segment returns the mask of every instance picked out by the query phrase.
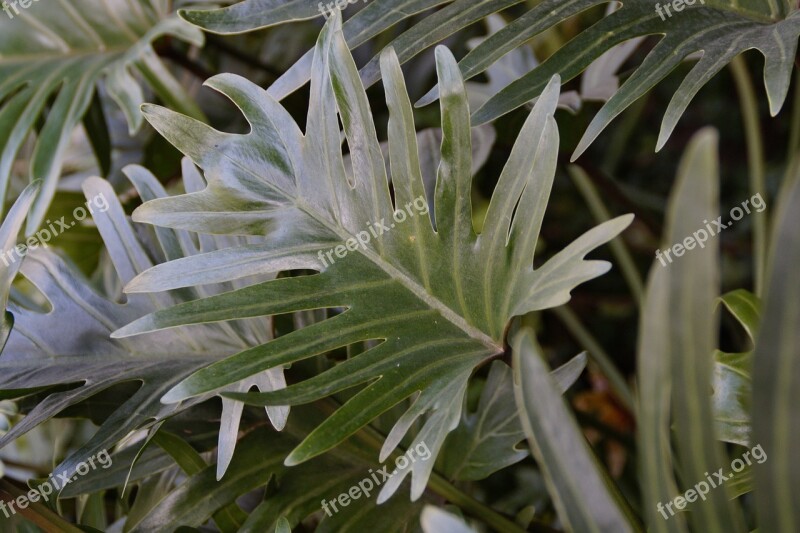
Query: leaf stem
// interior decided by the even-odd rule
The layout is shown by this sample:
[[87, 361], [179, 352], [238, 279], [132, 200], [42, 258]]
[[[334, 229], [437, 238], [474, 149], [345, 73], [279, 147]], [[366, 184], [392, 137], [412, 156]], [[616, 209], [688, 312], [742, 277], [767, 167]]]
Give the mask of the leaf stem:
[[[466, 512], [480, 519], [496, 531], [504, 533], [524, 533], [526, 530], [520, 526], [479, 501], [461, 491], [438, 474], [433, 472], [429, 480], [429, 488]], [[539, 531], [545, 531], [540, 528]]]
[[575, 313], [566, 305], [551, 309], [577, 341], [584, 348], [595, 363], [599, 366], [602, 373], [608, 378], [609, 382], [617, 397], [629, 411], [634, 412], [634, 400], [626, 381], [600, 344], [583, 324]]
[[[751, 78], [744, 60], [741, 55], [734, 58], [730, 66], [739, 96], [744, 125], [748, 156], [748, 162], [750, 181], [750, 191], [753, 196], [760, 195], [766, 206], [766, 187], [764, 147], [760, 129], [758, 103]], [[767, 251], [768, 211], [766, 207], [762, 212], [755, 212], [751, 214], [753, 218], [754, 274], [754, 285], [756, 295], [763, 296]]]
[[[579, 165], [567, 165], [567, 171], [582, 195], [597, 223], [603, 223], [611, 219], [611, 215], [602, 200], [597, 190], [592, 183], [588, 175]], [[610, 243], [611, 250], [618, 262], [622, 273], [636, 301], [637, 307], [641, 304], [644, 284], [630, 253], [621, 236], [617, 236]]]
[[787, 160], [786, 171], [783, 182], [789, 180], [795, 166], [800, 160], [800, 64], [795, 75], [795, 89], [793, 102], [793, 106], [790, 124], [790, 134], [787, 155]]

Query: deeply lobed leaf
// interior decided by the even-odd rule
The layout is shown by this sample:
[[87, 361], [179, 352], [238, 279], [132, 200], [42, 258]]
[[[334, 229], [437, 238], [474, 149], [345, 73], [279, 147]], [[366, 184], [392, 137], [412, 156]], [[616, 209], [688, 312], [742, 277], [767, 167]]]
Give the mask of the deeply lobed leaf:
[[[196, 116], [203, 116], [200, 111], [182, 91], [179, 84], [154, 52], [151, 43], [160, 37], [168, 35], [199, 45], [204, 41], [199, 30], [164, 11], [162, 2], [155, 0], [58, 0], [35, 2], [27, 8], [11, 9], [0, 18], [0, 205], [4, 202], [14, 160], [30, 132], [37, 129], [37, 140], [29, 168], [31, 179], [42, 179], [41, 190], [33, 206], [27, 225], [28, 234], [38, 228], [55, 193], [70, 135], [88, 111], [98, 83], [103, 79], [109, 94], [124, 112], [131, 131], [136, 131], [143, 120], [138, 108], [144, 101], [143, 89], [131, 73], [137, 73], [167, 101], [177, 102], [181, 109]], [[42, 127], [36, 125], [41, 118], [44, 122]]]
[[[593, 229], [536, 271], [532, 266], [533, 254], [555, 169], [558, 135], [553, 115], [558, 98], [558, 78], [553, 79], [532, 112], [502, 174], [480, 235], [473, 231], [470, 200], [472, 156], [469, 111], [463, 82], [452, 55], [444, 48], [437, 49], [437, 68], [443, 88], [441, 160], [433, 200], [425, 197], [412, 112], [397, 58], [390, 49], [381, 57], [390, 115], [389, 150], [393, 196], [364, 90], [336, 17], [327, 24], [316, 45], [308, 124], [304, 136], [285, 110], [263, 90], [231, 74], [214, 77], [207, 83], [233, 100], [251, 124], [249, 134], [226, 134], [163, 108], [149, 107], [145, 116], [159, 131], [203, 169], [210, 185], [204, 191], [146, 203], [133, 214], [135, 220], [211, 233], [267, 235], [263, 245], [238, 247], [160, 265], [133, 280], [127, 292], [171, 289], [294, 268], [318, 270], [317, 274], [281, 278], [154, 312], [113, 333], [118, 338], [180, 326], [326, 308], [335, 316], [240, 353], [199, 371], [172, 389], [162, 400], [171, 404], [223, 388], [257, 373], [360, 342], [373, 341], [375, 346], [323, 373], [282, 390], [263, 394], [228, 393], [229, 397], [267, 406], [307, 403], [359, 385], [365, 386], [312, 433], [288, 457], [287, 464], [297, 464], [328, 450], [399, 402], [420, 393], [387, 439], [381, 457], [388, 457], [417, 418], [425, 420], [412, 445], [424, 442], [436, 455], [448, 432], [458, 425], [466, 383], [475, 366], [502, 352], [504, 330], [511, 317], [566, 302], [571, 288], [608, 270], [608, 263], [582, 260], [588, 252], [617, 235], [631, 221], [628, 215]], [[434, 462], [419, 461], [385, 485], [379, 499], [385, 500], [412, 471], [412, 498], [421, 495]], [[325, 255], [362, 235], [376, 222], [386, 227], [385, 233], [351, 249], [345, 257]], [[345, 173], [336, 109], [343, 125], [352, 164], [352, 177]]]

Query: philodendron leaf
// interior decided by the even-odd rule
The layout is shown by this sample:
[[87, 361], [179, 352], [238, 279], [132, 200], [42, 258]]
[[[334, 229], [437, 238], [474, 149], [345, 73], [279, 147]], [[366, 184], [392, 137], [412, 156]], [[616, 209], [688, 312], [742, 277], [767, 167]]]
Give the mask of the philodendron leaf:
[[714, 365], [712, 380], [712, 408], [716, 424], [717, 436], [721, 441], [747, 446], [751, 444], [751, 421], [750, 417], [752, 401], [752, 352], [734, 353], [727, 353], [716, 350], [713, 355]]
[[291, 533], [291, 529], [290, 525], [288, 521], [285, 517], [281, 517], [278, 522], [275, 529], [275, 533]]
[[453, 533], [477, 533], [468, 524], [458, 517], [432, 505], [426, 505], [421, 514], [420, 523], [424, 533], [438, 533], [442, 532]]
[[800, 436], [800, 412], [797, 408], [800, 397], [800, 367], [797, 356], [800, 343], [800, 279], [797, 274], [797, 266], [800, 261], [800, 235], [797, 231], [797, 221], [800, 214], [800, 175], [796, 171], [780, 196], [781, 200], [775, 217], [766, 289], [764, 294], [763, 315], [756, 342], [753, 364], [753, 442], [761, 446], [766, 460], [753, 466], [755, 477], [755, 498], [759, 529], [763, 531], [794, 531], [800, 524], [800, 460], [794, 446]]
[[[111, 332], [149, 312], [187, 300], [235, 289], [236, 283], [228, 283], [156, 296], [131, 295], [124, 304], [117, 303], [114, 295], [101, 295], [57, 255], [41, 247], [28, 254], [22, 265], [21, 274], [37, 287], [53, 308], [46, 312], [13, 302], [8, 307], [15, 317], [15, 324], [0, 360], [0, 388], [5, 398], [15, 398], [61, 386], [30, 411], [0, 439], [1, 448], [55, 415], [115, 385], [138, 381], [142, 386], [110, 414], [90, 441], [72, 455], [56, 469], [56, 473], [68, 473], [85, 458], [112, 447], [133, 431], [190, 406], [164, 406], [159, 399], [186, 375], [255, 343], [268, 341], [271, 337], [269, 322], [261, 319], [209, 325], [190, 332], [180, 331], [119, 341], [109, 339]], [[152, 265], [151, 256], [183, 257], [258, 240], [203, 236], [198, 247], [187, 232], [159, 228], [159, 249], [147, 251], [138, 239], [109, 183], [98, 178], [91, 178], [84, 183], [84, 191], [94, 209], [93, 217], [108, 249], [119, 279], [124, 284]], [[220, 434], [220, 474], [230, 460], [238, 433], [240, 410], [227, 408]], [[130, 167], [125, 170], [144, 198], [154, 199], [167, 194], [151, 173], [137, 167]], [[281, 367], [252, 375], [245, 383], [268, 391], [284, 386]], [[190, 163], [184, 170], [187, 191], [202, 188], [206, 183]], [[268, 413], [276, 427], [282, 427], [288, 413], [287, 407], [269, 407]], [[234, 400], [224, 399], [227, 406]]]
[[378, 531], [390, 533], [401, 533], [418, 531], [419, 518], [425, 504], [425, 500], [412, 502], [402, 498], [395, 498], [383, 504], [379, 504], [373, 499], [365, 501], [351, 501], [348, 506], [344, 508], [340, 507], [338, 512], [329, 517], [325, 516], [316, 531], [320, 533], [361, 533], [367, 531]]
[[2, 316], [0, 320], [0, 353], [3, 350], [14, 324], [14, 315], [7, 310], [11, 286], [21, 265], [21, 258], [12, 251], [15, 247], [27, 213], [35, 198], [40, 182], [35, 182], [27, 187], [20, 195], [0, 226], [0, 262], [0, 310]]
[[530, 331], [524, 330], [516, 336], [513, 350], [514, 384], [515, 396], [523, 427], [533, 454], [544, 475], [555, 506], [561, 519], [570, 531], [591, 532], [627, 532], [640, 530], [620, 494], [595, 457], [581, 430], [563, 398], [555, 381], [550, 377], [548, 368], [535, 344]]
[[[714, 372], [711, 385], [714, 392], [711, 396], [711, 404], [717, 424], [717, 430], [720, 440], [746, 446], [751, 445], [751, 431], [750, 412], [752, 403], [753, 385], [752, 374], [753, 350], [741, 353], [727, 353], [716, 350], [714, 354]], [[757, 296], [743, 289], [739, 289], [723, 295], [719, 300], [744, 329], [751, 342], [755, 343], [759, 320], [761, 319], [761, 302]]]
[[[502, 353], [505, 328], [512, 317], [566, 302], [573, 287], [609, 270], [606, 262], [583, 260], [586, 254], [624, 230], [632, 216], [619, 217], [588, 232], [535, 271], [531, 263], [555, 169], [559, 136], [553, 116], [559, 93], [558, 77], [552, 80], [529, 116], [500, 178], [480, 236], [473, 231], [470, 200], [472, 156], [469, 113], [463, 82], [448, 49], [437, 49], [437, 69], [447, 96], [442, 99], [442, 153], [431, 214], [422, 181], [413, 116], [397, 57], [389, 49], [381, 59], [390, 117], [388, 138], [394, 203], [390, 194], [384, 162], [363, 87], [335, 15], [324, 28], [316, 45], [307, 128], [304, 136], [286, 111], [262, 89], [234, 75], [218, 75], [206, 83], [230, 98], [241, 109], [253, 129], [247, 134], [228, 134], [171, 111], [150, 105], [145, 112], [153, 126], [204, 169], [210, 186], [201, 192], [148, 202], [135, 211], [134, 220], [216, 234], [265, 235], [268, 241], [169, 262], [141, 274], [126, 287], [129, 293], [160, 291], [291, 269], [314, 269], [318, 274], [284, 277], [152, 313], [113, 333], [116, 339], [186, 325], [274, 315], [310, 309], [331, 308], [331, 317], [249, 349], [198, 372], [171, 389], [162, 400], [171, 404], [231, 386], [252, 375], [356, 343], [374, 340], [371, 348], [316, 376], [277, 392], [262, 394], [231, 393], [227, 396], [263, 406], [303, 404], [359, 385], [364, 387], [312, 432], [287, 458], [287, 464], [298, 464], [328, 450], [406, 398], [419, 394], [388, 436], [380, 457], [386, 460], [417, 419], [425, 420], [411, 445], [426, 445], [434, 458], [448, 433], [458, 425], [467, 381], [476, 366]], [[386, 499], [412, 471], [412, 498], [421, 496], [434, 463], [431, 457], [397, 474], [383, 487], [379, 501]], [[351, 178], [344, 171], [338, 118], [342, 120], [354, 170]]]
[[199, 116], [203, 115], [183, 91], [153, 50], [150, 43], [166, 34], [200, 46], [204, 37], [199, 30], [164, 11], [165, 2], [157, 0], [85, 0], [27, 2], [28, 3], [28, 8], [9, 7], [0, 19], [0, 163], [0, 206], [4, 202], [14, 159], [31, 131], [40, 119], [45, 123], [39, 132], [29, 170], [31, 178], [43, 179], [42, 189], [34, 204], [27, 226], [30, 233], [39, 227], [55, 192], [69, 138], [90, 108], [97, 83], [103, 79], [109, 94], [124, 112], [132, 133], [143, 121], [138, 107], [144, 102], [143, 92], [132, 72], [138, 73], [165, 101], [178, 104], [180, 110]]
[[[752, 364], [753, 354], [752, 350], [740, 353], [727, 353], [717, 350], [714, 354], [714, 367], [712, 379], [712, 407], [720, 440], [746, 446], [751, 445], [751, 420], [750, 416], [752, 401]], [[761, 303], [758, 297], [743, 289], [738, 289], [721, 296], [719, 300], [745, 330], [752, 344], [754, 343], [761, 317]]]
[[179, 15], [184, 19], [210, 32], [225, 34], [238, 33], [251, 30], [255, 28], [263, 28], [278, 24], [322, 16], [319, 6], [319, 0], [245, 0], [220, 9], [185, 9], [179, 10]]
[[[658, 150], [664, 145], [694, 95], [738, 54], [750, 49], [758, 49], [765, 58], [764, 80], [771, 112], [775, 116], [782, 106], [789, 88], [800, 29], [800, 13], [795, 2], [787, 0], [699, 0], [679, 3], [681, 10], [671, 10], [672, 3], [647, 0], [625, 0], [621, 7], [578, 35], [541, 64], [506, 87], [477, 110], [473, 117], [475, 125], [488, 122], [537, 98], [554, 74], [567, 81], [577, 76], [597, 60], [608, 69], [626, 56], [641, 38], [657, 34], [661, 39], [641, 64], [618, 90], [613, 82], [597, 94], [608, 101], [594, 119], [573, 155], [575, 160], [613, 119], [665, 77], [682, 61], [693, 54], [703, 55], [676, 92], [666, 112], [657, 145]], [[523, 2], [515, 0], [372, 0], [345, 25], [345, 35], [348, 45], [353, 48], [404, 20], [434, 6], [449, 4], [431, 13], [390, 42], [401, 62], [407, 61], [429, 47], [483, 18]], [[459, 66], [466, 80], [486, 71], [515, 49], [526, 46], [531, 39], [573, 16], [606, 2], [602, 0], [543, 0], [480, 44], [460, 61]], [[246, 0], [228, 8], [209, 12], [192, 11], [183, 15], [212, 31], [235, 33], [313, 16], [313, 1]], [[312, 59], [310, 51], [269, 89], [270, 95], [280, 100], [307, 82], [311, 74]], [[379, 80], [382, 74], [379, 57], [374, 57], [360, 72], [367, 86]], [[437, 87], [420, 100], [420, 106], [434, 101], [439, 93]], [[231, 15], [237, 12], [250, 15], [246, 20], [234, 19]], [[587, 79], [587, 84], [597, 79], [595, 70]], [[604, 55], [614, 49], [615, 55]]]
[[[487, 477], [495, 472], [520, 461], [528, 455], [527, 451], [517, 447], [525, 438], [514, 398], [512, 370], [502, 361], [493, 361], [475, 413], [465, 412], [459, 427], [449, 435], [442, 452], [444, 473], [451, 479], [464, 480], [479, 480]], [[582, 353], [552, 372], [552, 376], [560, 392], [566, 391], [579, 377], [586, 365], [586, 354]]]
[[[642, 459], [648, 526], [659, 531], [684, 531], [683, 519], [671, 516], [667, 521], [655, 507], [676, 497], [670, 457], [669, 416], [673, 417], [676, 434], [677, 466], [686, 489], [712, 472], [729, 464], [715, 427], [709, 388], [712, 382], [713, 366], [712, 356], [718, 333], [715, 305], [719, 289], [719, 241], [691, 250], [673, 262], [656, 261], [651, 271], [640, 343], [640, 376], [643, 394], [640, 400], [643, 419], [640, 434], [645, 446]], [[705, 220], [714, 218], [718, 211], [718, 192], [719, 176], [716, 132], [708, 128], [695, 135], [681, 160], [678, 176], [668, 204], [665, 243], [681, 242]], [[739, 508], [728, 500], [727, 488], [720, 486], [690, 508], [689, 521], [697, 531], [743, 531], [743, 521]]]
[[[647, 0], [626, 0], [622, 7], [582, 33], [561, 48], [539, 67], [504, 89], [475, 113], [476, 124], [489, 121], [523, 104], [535, 96], [554, 73], [558, 73], [566, 80], [575, 77], [605, 51], [628, 40], [647, 35], [663, 35], [661, 39], [641, 64], [604, 106], [593, 120], [573, 155], [576, 159], [610, 122], [615, 117], [667, 75], [690, 54], [702, 51], [702, 56], [676, 92], [666, 112], [656, 149], [663, 146], [692, 98], [715, 74], [743, 51], [756, 48], [765, 56], [765, 84], [772, 114], [778, 114], [788, 92], [800, 28], [800, 12], [786, 0], [755, 0], [748, 2], [717, 0], [682, 4], [683, 9], [670, 15], [658, 12], [656, 8], [664, 5]], [[568, 16], [597, 3], [593, 0], [546, 0], [461, 60], [462, 70], [468, 78], [482, 72], [500, 56]]]
[[[679, 470], [685, 483], [703, 479], [706, 472], [714, 471], [729, 464], [724, 450], [718, 443], [709, 396], [709, 386], [712, 381], [713, 363], [712, 356], [718, 334], [718, 318], [715, 312], [715, 301], [719, 295], [719, 241], [702, 248], [694, 249], [667, 266], [657, 265], [665, 270], [668, 281], [669, 343], [672, 378], [672, 410], [677, 434], [688, 437], [676, 439]], [[709, 129], [696, 134], [682, 158], [676, 183], [669, 202], [664, 243], [681, 242], [705, 220], [717, 216], [719, 209], [719, 175], [716, 132]], [[720, 487], [707, 496], [708, 501], [694, 506], [689, 516], [690, 522], [698, 531], [743, 531], [743, 519], [737, 506], [728, 502], [725, 487]]]
[[235, 502], [238, 497], [265, 485], [270, 478], [284, 468], [282, 462], [286, 454], [291, 448], [292, 441], [262, 428], [250, 433], [243, 438], [231, 463], [228, 475], [220, 481], [216, 479], [216, 467], [210, 466], [191, 476], [157, 504], [146, 517], [129, 531], [136, 533], [156, 531], [173, 531], [179, 526], [200, 527], [216, 512]]
[[671, 444], [671, 403], [672, 381], [670, 344], [671, 340], [669, 304], [669, 279], [667, 271], [656, 261], [651, 268], [642, 304], [637, 351], [637, 377], [641, 392], [638, 396], [638, 417], [637, 430], [640, 447], [639, 461], [643, 500], [644, 518], [649, 530], [655, 533], [687, 533], [686, 517], [681, 512], [665, 520], [659, 512], [658, 505], [672, 500], [679, 492], [674, 475], [674, 462]]
[[[211, 10], [186, 9], [179, 12], [182, 17], [210, 32], [226, 34], [244, 32], [316, 16], [321, 17], [320, 2], [312, 0], [245, 0], [226, 8]], [[400, 22], [439, 5], [448, 3], [453, 0], [369, 0], [368, 4], [343, 25], [344, 36], [349, 46], [354, 48], [387, 29]], [[269, 94], [279, 101], [308, 82], [311, 77], [314, 50], [307, 53], [280, 77], [269, 89]], [[326, 0], [323, 6], [330, 4], [331, 0]]]
[[[27, 507], [19, 511], [20, 523], [13, 526], [15, 531], [23, 531], [23, 527], [33, 524], [35, 528], [34, 531], [56, 531], [66, 533], [82, 533], [83, 529], [75, 526], [62, 518], [42, 501], [33, 502], [29, 501]], [[8, 479], [4, 478], [0, 480], [0, 500], [5, 504], [19, 498], [25, 497], [25, 492], [21, 490]], [[4, 525], [8, 528], [7, 517], [3, 516]], [[9, 517], [13, 520], [15, 516]]]
[[[521, 47], [512, 51], [489, 67], [486, 72], [487, 83], [466, 82], [466, 86], [470, 100], [470, 108], [477, 108], [481, 106], [503, 88], [537, 66], [539, 63], [532, 49], [525, 47]], [[561, 94], [558, 106], [576, 113], [581, 107], [581, 96], [575, 91], [569, 91]], [[492, 14], [485, 19], [486, 25], [490, 35], [499, 31], [507, 25], [500, 14]], [[487, 38], [482, 37], [470, 39], [466, 45], [472, 50]]]
[[760, 299], [755, 295], [743, 289], [738, 289], [721, 296], [719, 300], [743, 328], [746, 332], [751, 342], [755, 343], [756, 336], [761, 318], [761, 312], [762, 305]]

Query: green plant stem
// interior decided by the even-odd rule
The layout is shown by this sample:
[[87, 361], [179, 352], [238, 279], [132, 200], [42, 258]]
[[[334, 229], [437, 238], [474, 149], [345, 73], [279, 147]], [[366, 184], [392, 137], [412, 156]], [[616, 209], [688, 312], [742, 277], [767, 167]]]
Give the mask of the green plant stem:
[[795, 88], [790, 126], [790, 134], [787, 153], [787, 160], [786, 171], [783, 182], [789, 180], [794, 168], [800, 161], [800, 68], [795, 73]]
[[[525, 533], [525, 529], [469, 495], [461, 491], [436, 472], [432, 472], [428, 484], [429, 489], [441, 496], [472, 516], [481, 520], [494, 530], [501, 533]], [[359, 437], [366, 443], [377, 450], [381, 449], [384, 438], [373, 427], [365, 426], [359, 433]], [[544, 527], [537, 530], [541, 531], [552, 531], [548, 528]], [[404, 451], [399, 448], [394, 455], [399, 455]]]
[[432, 490], [468, 513], [482, 520], [494, 530], [501, 532], [509, 532], [524, 533], [525, 529], [512, 521], [497, 513], [489, 507], [468, 495], [462, 492], [438, 474], [433, 472], [429, 481], [429, 486]]
[[183, 87], [172, 75], [166, 67], [159, 62], [148, 59], [143, 59], [136, 62], [143, 77], [148, 81], [156, 94], [171, 108], [183, 114], [201, 121], [208, 122], [207, 117], [193, 99], [188, 96]]
[[[760, 195], [766, 205], [766, 188], [765, 163], [763, 141], [760, 130], [758, 102], [746, 64], [742, 56], [737, 56], [730, 64], [739, 97], [743, 120], [747, 145], [749, 174], [750, 178], [750, 191], [753, 196]], [[755, 212], [750, 215], [753, 217], [754, 275], [755, 294], [762, 297], [764, 282], [767, 253], [768, 209], [766, 208], [761, 212]]]
[[[19, 516], [46, 533], [81, 533], [81, 529], [73, 525], [62, 518], [41, 502], [29, 502], [27, 507], [18, 511]], [[0, 500], [6, 503], [8, 503], [27, 493], [14, 485], [6, 479], [0, 479]], [[11, 529], [2, 528], [4, 532]], [[5, 515], [1, 520], [6, 521]]]
[[591, 358], [599, 367], [601, 371], [607, 378], [613, 390], [622, 404], [633, 413], [634, 407], [633, 396], [623, 376], [617, 369], [611, 359], [594, 337], [583, 325], [577, 315], [565, 305], [552, 309], [552, 310], [578, 342], [588, 353]]
[[[611, 220], [611, 214], [605, 206], [597, 190], [592, 183], [587, 173], [580, 167], [576, 165], [568, 165], [567, 171], [589, 207], [596, 222], [601, 223]], [[612, 252], [619, 264], [622, 273], [636, 301], [637, 307], [641, 304], [644, 288], [643, 282], [630, 253], [622, 238], [618, 236], [610, 242]]]
[[636, 100], [626, 111], [622, 116], [615, 130], [615, 134], [610, 141], [606, 154], [604, 165], [604, 169], [608, 174], [615, 175], [620, 161], [624, 155], [630, 151], [631, 145], [631, 138], [636, 131], [636, 127], [648, 102], [650, 95], [650, 91], [642, 97]]

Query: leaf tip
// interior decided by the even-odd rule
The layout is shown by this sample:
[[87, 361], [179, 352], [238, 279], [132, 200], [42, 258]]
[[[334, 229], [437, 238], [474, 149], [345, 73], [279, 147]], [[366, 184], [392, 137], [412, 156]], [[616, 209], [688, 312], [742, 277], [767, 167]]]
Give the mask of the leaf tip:
[[168, 391], [160, 400], [161, 403], [167, 405], [171, 404], [178, 403], [189, 397], [183, 381]]
[[632, 213], [627, 213], [616, 218], [620, 221], [620, 225], [622, 226], [622, 230], [626, 229], [632, 223], [636, 216]]
[[290, 467], [299, 465], [305, 461], [304, 455], [298, 451], [298, 447], [288, 455], [284, 461], [284, 466]]

